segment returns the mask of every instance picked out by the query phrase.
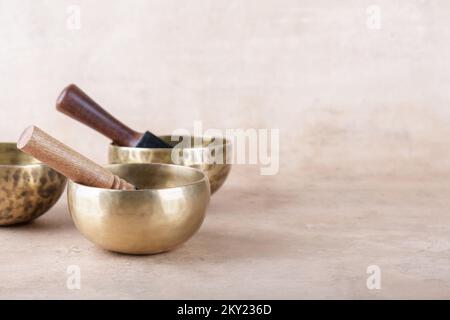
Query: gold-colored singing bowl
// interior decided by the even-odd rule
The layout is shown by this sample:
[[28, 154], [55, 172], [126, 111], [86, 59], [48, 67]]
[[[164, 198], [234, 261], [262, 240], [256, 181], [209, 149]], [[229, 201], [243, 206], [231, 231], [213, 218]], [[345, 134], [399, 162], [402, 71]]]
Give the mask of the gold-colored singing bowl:
[[203, 172], [189, 167], [161, 164], [119, 164], [106, 166], [113, 173], [125, 179], [140, 189], [132, 191], [103, 189], [85, 186], [69, 180], [68, 189], [68, 205], [71, 216], [78, 230], [87, 238], [102, 248], [112, 251], [131, 254], [152, 254], [170, 250], [188, 240], [199, 228], [203, 222], [210, 197], [210, 189], [207, 177]]
[[[213, 146], [214, 138], [208, 137], [199, 138], [201, 146], [195, 146], [196, 138], [184, 136], [175, 141], [171, 141], [171, 136], [158, 136], [163, 140], [173, 146], [177, 145], [182, 139], [189, 140], [192, 147], [182, 148], [183, 156], [179, 158], [179, 163], [172, 160], [172, 149], [121, 147], [110, 143], [108, 159], [110, 164], [133, 163], [157, 163], [176, 164], [196, 168], [204, 172], [208, 177], [211, 187], [211, 193], [216, 192], [224, 183], [231, 169], [232, 145], [230, 141], [223, 139], [223, 142], [218, 146]], [[221, 159], [221, 162], [211, 163], [205, 155], [212, 154], [217, 159]]]
[[0, 226], [9, 225], [28, 222], [40, 216], [50, 209], [57, 201], [60, 197], [66, 185], [66, 178], [46, 165], [41, 163], [33, 157], [17, 149], [16, 143], [0, 143]]

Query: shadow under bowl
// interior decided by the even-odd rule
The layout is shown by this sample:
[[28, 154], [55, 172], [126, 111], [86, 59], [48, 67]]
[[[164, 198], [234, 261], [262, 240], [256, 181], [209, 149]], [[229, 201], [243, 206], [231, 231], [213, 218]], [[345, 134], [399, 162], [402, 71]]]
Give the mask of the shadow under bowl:
[[116, 252], [131, 254], [152, 254], [168, 251], [187, 241], [200, 227], [203, 221], [210, 198], [210, 187], [207, 178], [203, 172], [189, 167], [161, 164], [117, 164], [106, 166], [113, 173], [125, 179], [139, 188], [139, 190], [112, 190], [85, 186], [69, 180], [68, 189], [68, 205], [71, 216], [78, 230], [88, 239], [104, 249]]
[[139, 163], [152, 163], [175, 164], [195, 168], [204, 172], [207, 176], [209, 180], [211, 188], [211, 194], [215, 193], [224, 183], [231, 169], [232, 149], [232, 145], [230, 141], [221, 138], [207, 137], [197, 137], [187, 136], [173, 137], [174, 142], [169, 134], [164, 136], [159, 136], [160, 138], [174, 147], [173, 149], [167, 148], [147, 148], [123, 147], [112, 144], [109, 145], [108, 158], [110, 164]]
[[0, 226], [10, 225], [24, 223], [33, 220], [47, 212], [58, 200], [64, 190], [66, 183], [66, 178], [62, 175], [31, 156], [18, 150], [15, 143], [0, 143]]

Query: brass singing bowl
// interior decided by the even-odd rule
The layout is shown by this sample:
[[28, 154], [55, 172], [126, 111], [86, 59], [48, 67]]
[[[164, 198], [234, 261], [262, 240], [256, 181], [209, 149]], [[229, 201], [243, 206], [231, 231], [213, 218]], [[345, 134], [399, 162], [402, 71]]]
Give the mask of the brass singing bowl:
[[33, 157], [17, 149], [16, 143], [0, 143], [0, 226], [10, 225], [28, 222], [40, 216], [46, 212], [57, 202], [65, 188], [66, 182], [66, 178], [46, 165], [41, 163]]
[[131, 254], [152, 254], [170, 250], [187, 241], [199, 228], [203, 222], [210, 197], [210, 189], [208, 180], [204, 173], [195, 169], [181, 166], [161, 164], [119, 164], [106, 166], [111, 171], [140, 189], [132, 191], [103, 189], [82, 185], [69, 180], [68, 189], [68, 205], [71, 216], [78, 230], [88, 239], [102, 248], [116, 252]]
[[[145, 148], [123, 147], [112, 144], [109, 145], [109, 163], [113, 164], [132, 163], [160, 163], [181, 165], [195, 168], [204, 172], [207, 176], [209, 180], [212, 194], [216, 192], [224, 183], [231, 169], [232, 143], [224, 138], [220, 144], [214, 145], [214, 137], [198, 137], [199, 145], [196, 144], [195, 137], [182, 136], [174, 141], [171, 140], [172, 136], [158, 136], [163, 140], [173, 146], [175, 146], [183, 141], [189, 141], [189, 147], [183, 147], [177, 150], [182, 152], [182, 156], [179, 156], [174, 159], [172, 153], [175, 149], [153, 148]], [[209, 156], [212, 155], [217, 161], [213, 162]]]

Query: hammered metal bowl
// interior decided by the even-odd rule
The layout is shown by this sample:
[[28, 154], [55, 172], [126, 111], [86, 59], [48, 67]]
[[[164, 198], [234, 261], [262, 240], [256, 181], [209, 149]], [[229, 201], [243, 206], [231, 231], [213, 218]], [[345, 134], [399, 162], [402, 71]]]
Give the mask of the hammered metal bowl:
[[66, 185], [66, 178], [62, 175], [47, 166], [31, 156], [18, 150], [15, 143], [0, 143], [0, 226], [10, 225], [28, 222], [40, 216], [49, 210], [57, 201], [60, 197]]
[[[158, 136], [163, 140], [173, 146], [175, 146], [182, 141], [189, 141], [190, 147], [184, 147], [179, 150], [183, 153], [181, 157], [177, 157], [177, 162], [173, 161], [172, 153], [173, 149], [145, 148], [122, 147], [112, 144], [109, 145], [109, 152], [108, 156], [110, 164], [135, 163], [160, 163], [181, 165], [195, 168], [204, 172], [207, 176], [209, 180], [212, 194], [216, 192], [224, 183], [231, 169], [232, 145], [230, 141], [224, 139], [218, 146], [214, 146], [214, 137], [202, 137], [198, 138], [187, 136], [180, 137], [174, 141], [171, 140], [172, 136]], [[208, 154], [212, 154], [216, 159], [220, 159], [220, 162], [211, 163], [208, 159]], [[199, 141], [198, 147], [194, 142]]]
[[187, 167], [161, 164], [121, 164], [107, 166], [113, 173], [127, 180], [140, 189], [131, 191], [103, 189], [81, 185], [69, 180], [68, 189], [68, 205], [71, 216], [78, 230], [88, 239], [102, 248], [112, 251], [130, 254], [152, 254], [170, 250], [187, 241], [199, 228], [204, 220], [205, 214], [210, 198], [210, 189], [207, 177], [202, 171]]

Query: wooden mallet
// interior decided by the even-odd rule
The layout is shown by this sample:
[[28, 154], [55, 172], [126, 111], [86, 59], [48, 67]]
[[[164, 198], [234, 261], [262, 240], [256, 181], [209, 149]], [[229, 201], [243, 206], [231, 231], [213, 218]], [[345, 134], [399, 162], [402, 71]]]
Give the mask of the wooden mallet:
[[85, 93], [75, 85], [71, 84], [64, 89], [59, 96], [56, 103], [57, 110], [88, 126], [109, 138], [116, 144], [120, 146], [147, 148], [171, 148], [173, 147], [155, 135], [148, 131], [141, 133], [129, 128], [106, 111]]
[[29, 126], [22, 134], [17, 143], [17, 148], [31, 155], [55, 170], [77, 183], [89, 186], [108, 189], [129, 190], [136, 190], [135, 186], [129, 183], [87, 158], [72, 149], [49, 135], [35, 126]]

